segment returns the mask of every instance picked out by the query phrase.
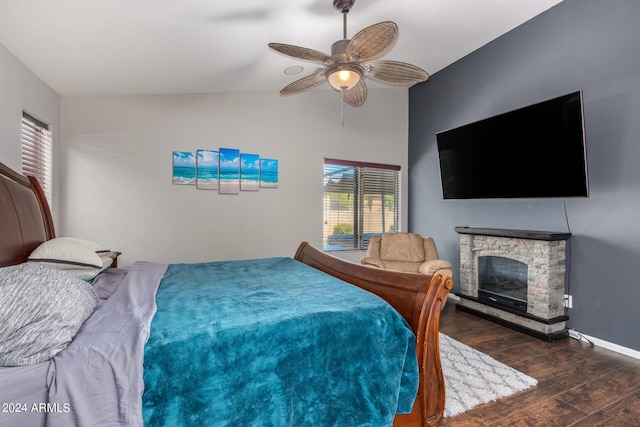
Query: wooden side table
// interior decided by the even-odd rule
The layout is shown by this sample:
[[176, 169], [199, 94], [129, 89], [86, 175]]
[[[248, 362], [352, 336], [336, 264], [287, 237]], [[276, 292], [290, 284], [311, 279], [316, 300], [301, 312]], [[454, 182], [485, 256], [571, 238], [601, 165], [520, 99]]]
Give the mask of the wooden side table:
[[121, 255], [121, 252], [111, 251], [108, 255], [113, 261], [110, 267], [111, 268], [117, 268], [118, 266], [117, 264], [119, 255]]

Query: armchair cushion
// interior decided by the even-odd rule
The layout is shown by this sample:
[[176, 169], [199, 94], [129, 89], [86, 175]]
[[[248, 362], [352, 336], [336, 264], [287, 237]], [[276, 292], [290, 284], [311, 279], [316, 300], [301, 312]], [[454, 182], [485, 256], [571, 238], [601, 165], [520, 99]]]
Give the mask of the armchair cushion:
[[[425, 262], [419, 266], [419, 272], [427, 275], [435, 275], [439, 270], [446, 269], [451, 270], [451, 263], [447, 261], [438, 259], [434, 259]], [[444, 275], [451, 276], [450, 272]], [[440, 274], [444, 274], [441, 271]]]
[[362, 258], [361, 259], [361, 263], [364, 264], [371, 265], [380, 268], [385, 268], [384, 262], [381, 258], [370, 256], [366, 256]]
[[434, 241], [432, 237], [423, 237], [422, 240], [424, 251], [424, 260], [435, 260], [439, 259], [438, 252]]
[[438, 253], [433, 237], [424, 237], [415, 233], [387, 233], [380, 236], [371, 237], [366, 256], [361, 259], [361, 263], [372, 267], [431, 275], [440, 274], [451, 277], [451, 264], [447, 261], [439, 259]]
[[420, 235], [413, 233], [389, 233], [381, 235], [380, 250], [380, 257], [385, 260], [390, 261], [415, 262], [423, 262], [425, 259], [425, 253], [422, 238]]

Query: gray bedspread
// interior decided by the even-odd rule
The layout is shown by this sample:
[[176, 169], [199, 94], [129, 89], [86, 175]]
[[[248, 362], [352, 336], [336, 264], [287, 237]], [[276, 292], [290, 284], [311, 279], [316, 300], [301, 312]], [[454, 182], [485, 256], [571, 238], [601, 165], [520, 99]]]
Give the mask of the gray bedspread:
[[[54, 412], [71, 412], [71, 405], [67, 401], [67, 405], [49, 403], [49, 383], [55, 383], [55, 371], [52, 366], [54, 362], [52, 358], [48, 360], [34, 365], [11, 367], [0, 367], [0, 402], [2, 406], [0, 410], [0, 426], [39, 427], [45, 427], [47, 414]], [[99, 298], [96, 310], [93, 314], [99, 313], [99, 309], [118, 288], [126, 274], [127, 270], [114, 268], [106, 270], [91, 283]], [[82, 335], [82, 327], [78, 334]], [[87, 322], [89, 325], [91, 317]]]
[[0, 367], [0, 409], [0, 426], [39, 427], [44, 427], [44, 413], [40, 412], [41, 404], [47, 402], [47, 373], [50, 361], [32, 365], [15, 367]]
[[148, 338], [151, 320], [156, 311], [155, 296], [158, 284], [166, 270], [167, 265], [141, 262], [134, 264], [121, 284], [109, 299], [89, 318], [76, 338], [65, 350], [52, 359], [48, 376], [50, 383], [49, 398], [50, 408], [59, 408], [46, 413], [46, 425], [50, 427], [93, 426], [142, 426], [142, 395], [144, 388], [142, 374], [144, 345]]

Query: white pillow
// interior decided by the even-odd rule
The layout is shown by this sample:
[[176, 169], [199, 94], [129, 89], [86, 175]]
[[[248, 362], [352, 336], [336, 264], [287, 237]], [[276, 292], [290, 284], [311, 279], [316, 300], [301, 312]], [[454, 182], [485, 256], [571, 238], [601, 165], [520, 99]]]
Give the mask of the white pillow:
[[91, 241], [83, 239], [71, 237], [59, 237], [51, 240], [61, 241], [69, 243], [74, 245], [83, 246], [99, 254], [103, 253], [107, 253], [111, 251], [105, 245]]
[[66, 272], [86, 281], [89, 281], [93, 279], [99, 274], [106, 269], [112, 265], [113, 260], [110, 256], [106, 255], [102, 255], [101, 257], [103, 264], [101, 268], [68, 268], [62, 269]]
[[86, 240], [67, 237], [61, 237], [52, 239], [41, 244], [31, 253], [28, 259], [31, 262], [36, 262], [55, 267], [59, 269], [102, 269], [105, 263], [98, 253], [109, 252], [109, 249], [100, 244]]

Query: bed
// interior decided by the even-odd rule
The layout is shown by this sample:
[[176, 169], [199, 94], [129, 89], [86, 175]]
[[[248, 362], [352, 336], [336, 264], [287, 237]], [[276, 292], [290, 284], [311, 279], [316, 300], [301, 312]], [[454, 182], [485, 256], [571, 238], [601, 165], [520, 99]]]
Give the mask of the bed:
[[[432, 426], [442, 419], [444, 408], [444, 386], [437, 333], [441, 307], [452, 285], [451, 278], [376, 270], [335, 258], [303, 242], [292, 258], [285, 257], [189, 264], [134, 263], [129, 269], [108, 268], [87, 283], [97, 295], [94, 308], [65, 348], [46, 360], [24, 366], [0, 366], [0, 425], [43, 426], [106, 425], [361, 425]], [[54, 225], [43, 193], [34, 178], [22, 176], [0, 163], [0, 268], [11, 269], [33, 268], [27, 258], [43, 244], [56, 239]]]

